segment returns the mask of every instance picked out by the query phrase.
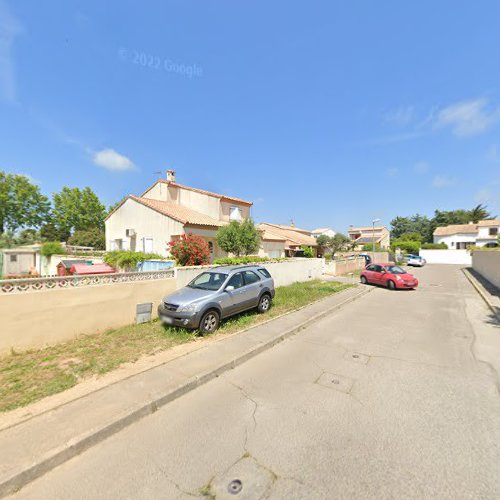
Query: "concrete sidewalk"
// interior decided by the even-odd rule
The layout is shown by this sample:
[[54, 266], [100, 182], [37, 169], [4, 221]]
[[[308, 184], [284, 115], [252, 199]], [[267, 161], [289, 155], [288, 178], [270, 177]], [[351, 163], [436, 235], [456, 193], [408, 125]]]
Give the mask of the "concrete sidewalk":
[[0, 496], [14, 492], [31, 481], [143, 417], [154, 412], [160, 407], [218, 376], [224, 372], [241, 364], [285, 339], [346, 304], [372, 291], [372, 287], [360, 287], [349, 289], [312, 304], [295, 312], [210, 344], [191, 353], [121, 381], [15, 425], [0, 431], [0, 445], [3, 460], [0, 466]]
[[463, 272], [491, 310], [496, 319], [500, 324], [500, 290], [484, 278], [472, 268], [464, 268]]

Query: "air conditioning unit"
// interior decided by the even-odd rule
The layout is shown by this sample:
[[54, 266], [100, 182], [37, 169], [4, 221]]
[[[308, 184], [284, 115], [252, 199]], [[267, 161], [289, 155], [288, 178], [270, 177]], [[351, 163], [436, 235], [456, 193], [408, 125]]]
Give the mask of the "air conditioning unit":
[[126, 229], [126, 236], [128, 237], [132, 237], [136, 236], [136, 233], [134, 229]]

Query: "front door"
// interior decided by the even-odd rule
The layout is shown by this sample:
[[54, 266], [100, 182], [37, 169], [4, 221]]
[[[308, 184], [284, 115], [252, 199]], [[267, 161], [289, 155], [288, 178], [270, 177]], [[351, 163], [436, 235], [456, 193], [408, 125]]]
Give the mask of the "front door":
[[260, 277], [254, 272], [249, 270], [243, 272], [244, 282], [244, 286], [242, 289], [243, 301], [242, 305], [243, 309], [250, 309], [257, 306], [261, 288], [263, 287]]
[[378, 265], [374, 265], [373, 268], [372, 278], [371, 278], [373, 283], [378, 284], [382, 284], [383, 282], [383, 272], [382, 274], [383, 269], [382, 266]]
[[[224, 312], [224, 316], [228, 316], [236, 313], [241, 311], [245, 308], [244, 304], [245, 300], [245, 296], [244, 283], [243, 273], [240, 272], [233, 275], [228, 282], [225, 288], [225, 292], [230, 300], [226, 301], [227, 307]], [[226, 290], [230, 286], [234, 288], [231, 290]]]

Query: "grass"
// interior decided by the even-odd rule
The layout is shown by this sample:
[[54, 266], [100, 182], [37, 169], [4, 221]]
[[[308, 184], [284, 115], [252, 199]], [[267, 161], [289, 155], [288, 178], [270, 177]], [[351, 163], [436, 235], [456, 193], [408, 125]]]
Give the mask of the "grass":
[[[76, 339], [39, 350], [35, 350], [19, 353], [13, 352], [7, 356], [0, 358], [0, 413], [27, 405], [50, 395], [61, 392], [74, 386], [85, 379], [107, 373], [125, 363], [137, 361], [141, 357], [152, 355], [181, 344], [192, 341], [197, 337], [197, 332], [165, 326], [156, 320], [148, 323], [123, 327], [98, 334], [82, 336]], [[261, 315], [251, 312], [240, 314], [222, 322], [218, 333], [228, 334], [236, 332], [296, 309], [349, 287], [350, 285], [333, 282], [310, 281], [305, 283], [298, 283], [277, 289], [273, 306], [267, 314]]]

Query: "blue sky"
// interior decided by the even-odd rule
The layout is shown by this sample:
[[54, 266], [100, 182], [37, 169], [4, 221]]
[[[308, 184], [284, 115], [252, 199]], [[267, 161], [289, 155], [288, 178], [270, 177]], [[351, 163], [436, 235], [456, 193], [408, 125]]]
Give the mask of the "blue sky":
[[500, 215], [500, 125], [499, 2], [312, 1], [134, 1], [0, 0], [0, 169], [30, 175], [48, 195], [64, 186], [91, 186], [107, 205], [128, 194], [139, 194], [159, 177], [155, 172], [175, 168], [178, 182], [255, 201], [253, 216], [258, 221], [296, 224], [310, 229], [327, 226], [345, 232], [349, 224], [366, 225], [375, 217], [388, 224], [394, 216], [418, 213], [432, 215], [434, 209], [468, 208], [482, 201]]

